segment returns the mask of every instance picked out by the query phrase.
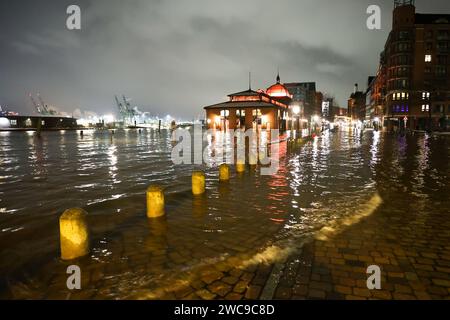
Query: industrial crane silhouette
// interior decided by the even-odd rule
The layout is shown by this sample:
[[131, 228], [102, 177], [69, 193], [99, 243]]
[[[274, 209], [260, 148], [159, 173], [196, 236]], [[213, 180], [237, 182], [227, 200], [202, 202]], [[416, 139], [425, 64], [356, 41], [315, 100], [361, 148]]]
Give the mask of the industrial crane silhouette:
[[115, 96], [115, 100], [121, 116], [124, 122], [124, 124], [131, 123], [132, 123], [134, 118], [137, 114], [136, 110], [130, 106], [130, 99], [126, 99], [125, 95], [122, 95], [123, 102], [121, 102], [118, 98], [116, 94]]
[[37, 102], [34, 98], [30, 92], [29, 96], [32, 103], [38, 113], [42, 115], [55, 115], [56, 113], [56, 111], [49, 109], [47, 105], [44, 102], [42, 98], [38, 92], [37, 95], [37, 96], [40, 103]]

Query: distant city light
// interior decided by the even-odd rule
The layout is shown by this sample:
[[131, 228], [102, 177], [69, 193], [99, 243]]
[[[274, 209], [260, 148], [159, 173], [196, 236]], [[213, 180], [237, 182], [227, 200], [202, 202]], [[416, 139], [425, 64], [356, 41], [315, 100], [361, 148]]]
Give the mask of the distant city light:
[[300, 107], [298, 105], [294, 105], [296, 106], [293, 106], [292, 110], [294, 114], [298, 115], [300, 111]]
[[115, 122], [114, 121], [114, 116], [110, 114], [106, 115], [103, 116], [104, 121], [106, 124], [111, 123]]

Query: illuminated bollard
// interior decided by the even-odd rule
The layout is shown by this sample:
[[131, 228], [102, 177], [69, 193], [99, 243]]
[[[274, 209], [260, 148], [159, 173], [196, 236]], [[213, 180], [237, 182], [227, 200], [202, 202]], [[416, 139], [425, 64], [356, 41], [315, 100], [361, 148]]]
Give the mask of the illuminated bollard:
[[64, 211], [59, 220], [60, 230], [60, 239], [61, 259], [65, 260], [69, 260], [84, 256], [89, 253], [89, 233], [86, 218], [87, 212], [80, 208], [72, 208]]
[[254, 167], [255, 166], [257, 165], [258, 161], [257, 157], [257, 153], [255, 152], [250, 152], [249, 155], [249, 162], [250, 166]]
[[200, 195], [204, 193], [205, 191], [205, 174], [201, 171], [194, 171], [192, 174], [192, 193], [195, 195]]
[[146, 196], [147, 200], [147, 217], [152, 218], [154, 218], [162, 216], [165, 214], [164, 207], [165, 202], [164, 199], [164, 193], [162, 188], [158, 186], [152, 185], [147, 188]]
[[228, 164], [221, 164], [219, 167], [219, 181], [228, 181], [230, 179], [230, 175], [229, 168]]
[[238, 160], [236, 164], [236, 172], [241, 173], [245, 172], [245, 162], [241, 160]]

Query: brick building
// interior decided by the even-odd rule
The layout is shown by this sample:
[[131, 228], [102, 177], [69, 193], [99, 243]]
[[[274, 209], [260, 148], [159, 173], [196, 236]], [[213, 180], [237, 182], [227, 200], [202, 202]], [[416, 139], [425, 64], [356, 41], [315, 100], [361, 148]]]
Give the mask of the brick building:
[[[414, 0], [396, 0], [393, 14], [392, 29], [387, 39], [377, 75], [378, 81], [377, 85], [380, 91], [377, 95], [377, 99], [384, 105], [384, 124], [389, 127], [396, 126], [413, 129], [445, 128], [450, 110], [450, 57], [450, 14], [420, 14], [415, 12]], [[385, 94], [382, 90], [385, 85]]]
[[347, 106], [348, 106], [347, 110], [348, 117], [350, 117], [352, 121], [363, 121], [365, 120], [366, 108], [366, 96], [364, 92], [358, 90], [358, 84], [355, 84], [354, 91], [349, 97]]

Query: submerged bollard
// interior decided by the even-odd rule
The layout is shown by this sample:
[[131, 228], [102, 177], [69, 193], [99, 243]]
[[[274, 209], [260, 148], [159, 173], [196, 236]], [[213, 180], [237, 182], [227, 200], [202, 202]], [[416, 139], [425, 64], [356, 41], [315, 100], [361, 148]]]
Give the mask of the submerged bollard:
[[224, 164], [226, 163], [219, 165], [219, 181], [228, 181], [230, 178], [229, 168], [228, 164]]
[[64, 211], [59, 220], [60, 230], [60, 240], [61, 258], [64, 260], [69, 260], [84, 256], [89, 253], [89, 232], [86, 219], [87, 212], [80, 208], [72, 208]]
[[154, 218], [162, 216], [165, 214], [164, 206], [165, 202], [164, 197], [164, 193], [162, 188], [158, 186], [153, 185], [148, 187], [146, 192], [147, 204], [147, 217], [152, 218]]
[[241, 160], [237, 160], [236, 165], [236, 172], [241, 173], [245, 172], [245, 161]]
[[195, 195], [200, 195], [204, 193], [205, 191], [205, 174], [201, 171], [193, 171], [192, 176], [192, 193]]
[[249, 163], [251, 167], [255, 167], [258, 163], [257, 153], [256, 152], [254, 152], [249, 153]]

